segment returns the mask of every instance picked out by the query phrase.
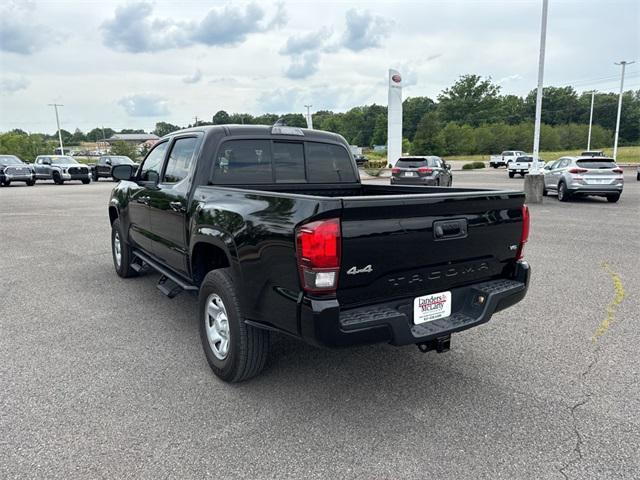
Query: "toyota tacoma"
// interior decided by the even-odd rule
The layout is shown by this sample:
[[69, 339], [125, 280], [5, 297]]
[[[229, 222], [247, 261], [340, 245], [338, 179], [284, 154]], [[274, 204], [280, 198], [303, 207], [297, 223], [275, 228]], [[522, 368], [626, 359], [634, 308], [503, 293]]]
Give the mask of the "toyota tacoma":
[[452, 334], [485, 323], [493, 314], [522, 300], [528, 288], [529, 268], [522, 251], [529, 235], [529, 216], [522, 192], [461, 188], [362, 184], [346, 139], [333, 133], [282, 126], [217, 125], [169, 133], [154, 146], [140, 166], [114, 165], [113, 176], [120, 181], [113, 191], [108, 205], [114, 266], [119, 277], [131, 277], [151, 269], [160, 273], [158, 288], [170, 298], [185, 290], [199, 295], [198, 322], [204, 353], [214, 373], [225, 381], [236, 382], [258, 374], [265, 364], [271, 332], [281, 332], [319, 346], [340, 347], [385, 342], [396, 346], [415, 344], [423, 351], [448, 351]]

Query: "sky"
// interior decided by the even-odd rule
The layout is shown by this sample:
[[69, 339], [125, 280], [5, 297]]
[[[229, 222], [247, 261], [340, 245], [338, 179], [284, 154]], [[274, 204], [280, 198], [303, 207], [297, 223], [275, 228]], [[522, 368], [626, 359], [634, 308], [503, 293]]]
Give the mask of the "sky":
[[[225, 2], [213, 1], [4, 1], [0, 4], [0, 132], [18, 128], [28, 131], [53, 133], [56, 129], [54, 110], [48, 104], [59, 103], [62, 129], [87, 131], [97, 126], [152, 130], [156, 122], [163, 121], [185, 126], [197, 119], [209, 120], [216, 111], [259, 113], [303, 112], [306, 103], [314, 110], [344, 111], [355, 106], [374, 103], [387, 105], [387, 69], [398, 68], [404, 79], [403, 97], [424, 95], [434, 98], [461, 75], [471, 73], [493, 78], [506, 94], [525, 95], [536, 86], [537, 78], [542, 0], [481, 0], [365, 1]], [[613, 62], [638, 60], [627, 68], [625, 89], [640, 89], [640, 0], [550, 0], [544, 84], [557, 86], [574, 85], [577, 90], [618, 91], [621, 68]]]

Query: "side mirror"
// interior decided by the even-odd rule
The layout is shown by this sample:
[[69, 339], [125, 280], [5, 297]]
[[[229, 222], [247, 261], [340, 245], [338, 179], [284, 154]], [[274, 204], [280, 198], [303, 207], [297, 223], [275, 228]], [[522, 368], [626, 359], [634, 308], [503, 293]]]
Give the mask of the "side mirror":
[[111, 160], [107, 160], [105, 161], [106, 165], [112, 165], [112, 164]]
[[112, 176], [114, 179], [127, 181], [132, 179], [135, 174], [135, 170], [133, 165], [123, 164], [125, 165], [117, 165], [113, 167], [112, 172]]
[[51, 161], [46, 159], [44, 160], [43, 161], [43, 165], [51, 165]]

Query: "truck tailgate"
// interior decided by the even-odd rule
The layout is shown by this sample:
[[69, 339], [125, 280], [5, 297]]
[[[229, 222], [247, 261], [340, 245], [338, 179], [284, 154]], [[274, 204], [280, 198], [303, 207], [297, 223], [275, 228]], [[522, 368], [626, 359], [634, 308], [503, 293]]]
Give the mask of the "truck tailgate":
[[337, 294], [341, 306], [354, 306], [397, 298], [441, 292], [454, 287], [506, 276], [512, 267], [522, 230], [522, 209], [524, 194], [520, 192], [475, 191], [471, 193], [418, 194], [397, 196], [344, 197], [341, 222], [342, 234], [342, 259]]

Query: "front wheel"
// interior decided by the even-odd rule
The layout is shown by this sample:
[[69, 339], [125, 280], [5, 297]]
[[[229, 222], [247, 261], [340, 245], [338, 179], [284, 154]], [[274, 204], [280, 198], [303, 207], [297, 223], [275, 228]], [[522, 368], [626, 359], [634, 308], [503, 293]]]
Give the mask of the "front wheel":
[[92, 173], [93, 181], [95, 182], [99, 181], [99, 179], [97, 171], [94, 170]]
[[509, 178], [514, 178], [514, 174], [515, 176], [514, 172], [510, 171], [508, 173]]
[[112, 254], [114, 265], [116, 272], [120, 277], [125, 278], [136, 276], [137, 272], [130, 266], [133, 259], [131, 248], [125, 241], [125, 239], [119, 219], [116, 219], [112, 225], [111, 241], [112, 245]]
[[239, 382], [257, 375], [263, 368], [269, 351], [269, 332], [246, 324], [242, 316], [236, 290], [228, 268], [211, 271], [207, 274], [200, 288], [199, 297], [200, 336], [205, 354], [210, 367], [219, 378], [227, 382]]
[[53, 180], [55, 184], [59, 185], [63, 185], [64, 183], [64, 181], [61, 176], [58, 172], [54, 172], [52, 175]]
[[90, 179], [88, 178], [86, 179], [82, 179], [82, 183], [84, 184], [88, 184], [90, 183]]
[[36, 180], [34, 179], [32, 180], [30, 180], [26, 182], [26, 185], [29, 186], [34, 186], [36, 182]]
[[613, 203], [617, 203], [620, 198], [620, 194], [612, 194], [606, 196], [608, 202]]

